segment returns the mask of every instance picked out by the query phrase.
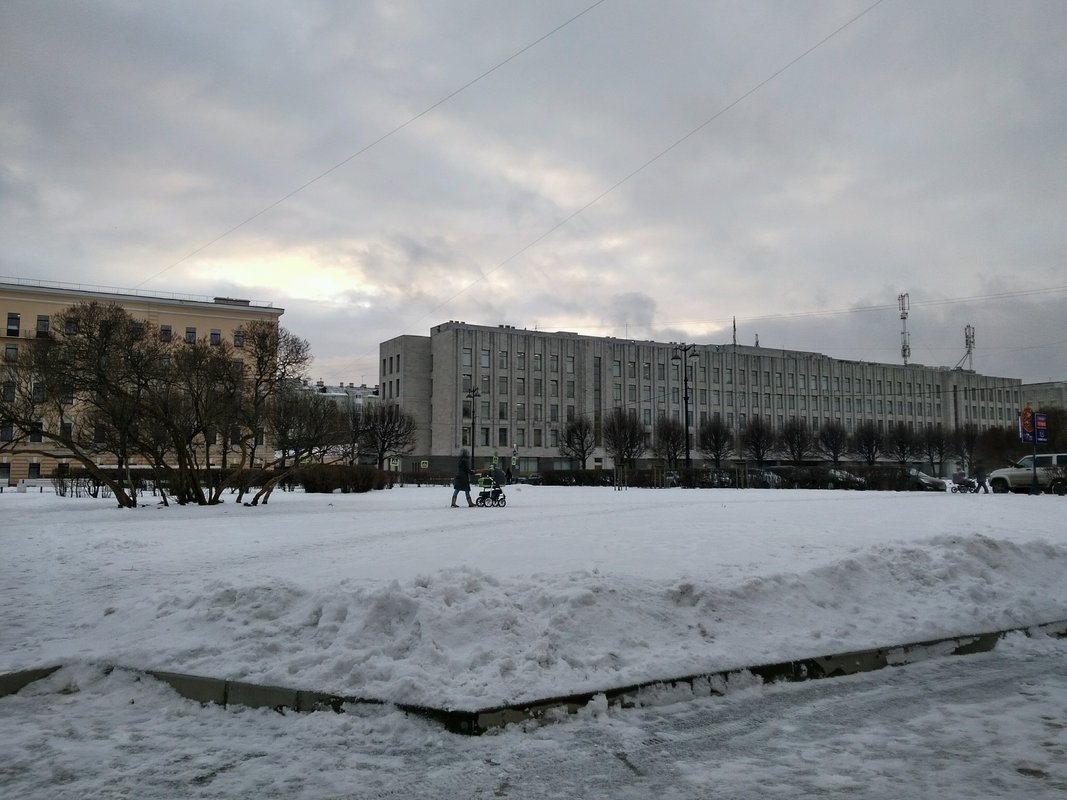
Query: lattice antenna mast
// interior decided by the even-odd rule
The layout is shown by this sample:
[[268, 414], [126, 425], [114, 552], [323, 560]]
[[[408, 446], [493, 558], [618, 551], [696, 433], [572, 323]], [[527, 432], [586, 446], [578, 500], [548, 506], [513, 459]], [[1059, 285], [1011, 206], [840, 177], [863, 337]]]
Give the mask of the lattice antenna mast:
[[959, 368], [965, 361], [967, 364], [967, 369], [973, 371], [973, 353], [975, 345], [975, 330], [973, 326], [969, 324], [965, 328], [965, 354], [957, 364], [956, 367]]
[[904, 365], [907, 365], [911, 354], [910, 339], [907, 329], [907, 319], [910, 307], [910, 301], [908, 293], [901, 293], [898, 298], [900, 310], [900, 317], [902, 322], [901, 343], [901, 352]]

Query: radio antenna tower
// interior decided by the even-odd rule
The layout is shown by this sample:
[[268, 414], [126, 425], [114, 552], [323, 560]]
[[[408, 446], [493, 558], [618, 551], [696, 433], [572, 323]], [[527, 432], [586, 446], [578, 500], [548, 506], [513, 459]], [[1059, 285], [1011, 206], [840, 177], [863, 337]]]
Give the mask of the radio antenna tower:
[[965, 328], [965, 346], [966, 350], [965, 354], [957, 364], [955, 368], [959, 368], [964, 362], [967, 362], [967, 369], [973, 371], [973, 353], [975, 345], [975, 330], [973, 326], [969, 324]]
[[911, 355], [910, 338], [906, 327], [908, 314], [910, 307], [910, 302], [908, 293], [901, 293], [898, 298], [900, 311], [900, 317], [902, 322], [901, 343], [901, 352], [904, 365], [906, 366]]

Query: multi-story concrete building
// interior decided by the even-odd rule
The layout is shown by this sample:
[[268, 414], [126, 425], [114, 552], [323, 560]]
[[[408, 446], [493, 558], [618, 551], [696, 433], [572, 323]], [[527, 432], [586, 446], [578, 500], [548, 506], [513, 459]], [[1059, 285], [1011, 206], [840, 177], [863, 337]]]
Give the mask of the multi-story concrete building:
[[[474, 448], [477, 467], [493, 456], [515, 457], [522, 472], [570, 466], [559, 454], [558, 442], [567, 423], [583, 414], [592, 419], [599, 438], [600, 425], [613, 408], [623, 408], [638, 417], [653, 440], [655, 422], [662, 413], [680, 421], [685, 419], [684, 398], [688, 391], [691, 442], [700, 423], [716, 415], [737, 432], [757, 415], [777, 430], [793, 417], [817, 425], [839, 420], [850, 431], [862, 422], [873, 421], [884, 429], [901, 422], [916, 430], [939, 425], [949, 430], [970, 422], [981, 428], [1014, 424], [1021, 406], [1020, 379], [983, 376], [967, 369], [840, 360], [818, 353], [728, 344], [694, 345], [683, 351], [678, 344], [468, 324], [452, 321], [434, 327], [428, 336], [403, 335], [380, 344], [382, 403], [397, 403], [419, 421], [419, 440], [410, 460], [429, 459], [432, 468], [450, 469], [460, 448]], [[600, 438], [591, 467], [613, 467]], [[682, 373], [682, 355], [687, 355], [688, 373]], [[695, 463], [701, 461], [694, 444]]]
[[[283, 309], [246, 300], [221, 297], [209, 298], [61, 284], [3, 278], [0, 282], [0, 308], [7, 322], [3, 331], [4, 361], [16, 361], [20, 349], [28, 344], [29, 340], [48, 336], [55, 315], [77, 304], [94, 302], [119, 305], [135, 318], [146, 321], [157, 327], [162, 337], [193, 341], [205, 338], [212, 344], [230, 342], [241, 346], [243, 327], [256, 320], [277, 321], [283, 313]], [[64, 460], [25, 452], [17, 445], [10, 449], [0, 450], [0, 484], [15, 483], [20, 479], [47, 477], [55, 466]], [[11, 430], [0, 430], [0, 439], [11, 439]]]
[[1021, 394], [1024, 406], [1028, 405], [1037, 411], [1053, 408], [1057, 408], [1067, 410], [1067, 381], [1051, 381], [1042, 383], [1022, 384], [1021, 389]]

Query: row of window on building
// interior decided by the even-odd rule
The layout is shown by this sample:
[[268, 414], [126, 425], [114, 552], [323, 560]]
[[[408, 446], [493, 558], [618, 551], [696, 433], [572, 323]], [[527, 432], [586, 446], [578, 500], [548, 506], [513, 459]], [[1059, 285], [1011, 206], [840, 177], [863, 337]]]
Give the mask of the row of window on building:
[[[6, 336], [13, 338], [34, 338], [22, 335], [21, 326], [21, 315], [17, 313], [8, 313], [7, 320]], [[50, 327], [50, 317], [46, 315], [37, 315], [35, 338], [41, 338], [48, 337]], [[171, 342], [174, 335], [173, 326], [169, 324], [162, 324], [158, 328], [160, 341]], [[209, 330], [208, 343], [214, 346], [220, 346], [222, 342], [222, 329], [213, 328]], [[193, 326], [185, 326], [184, 339], [187, 343], [195, 343], [197, 339], [197, 328]], [[9, 362], [17, 359], [17, 345], [8, 343], [5, 347], [5, 357]], [[244, 332], [238, 329], [233, 332], [233, 346], [239, 348], [244, 348]], [[76, 321], [67, 320], [65, 333], [74, 335], [77, 331]], [[140, 323], [133, 323], [133, 335], [138, 338], [144, 334], [144, 325]]]
[[[820, 375], [764, 370], [751, 370], [710, 367], [711, 385], [743, 385], [749, 387], [782, 390], [804, 390], [900, 398], [942, 398], [943, 392], [940, 384], [915, 382], [901, 379]], [[971, 398], [985, 402], [1018, 402], [1018, 390], [1008, 387], [974, 387], [962, 386], [961, 391], [965, 399]], [[669, 365], [663, 363], [628, 361], [624, 370], [628, 379], [665, 382]], [[497, 379], [498, 393], [507, 394], [510, 381], [514, 381], [515, 393], [524, 395], [526, 377], [499, 375]], [[701, 384], [708, 385], [709, 368], [702, 364], [688, 367], [688, 379], [694, 382], [699, 392]], [[565, 355], [562, 360], [564, 374], [575, 374], [575, 356]], [[492, 369], [491, 350], [482, 349], [479, 365], [482, 369]], [[509, 351], [499, 350], [497, 363], [498, 369], [507, 369], [510, 362]], [[612, 378], [623, 378], [624, 362], [613, 359], [611, 373]], [[561, 356], [549, 353], [549, 372], [559, 373]], [[669, 373], [673, 382], [681, 381], [681, 364], [671, 362]], [[481, 374], [479, 390], [484, 394], [491, 389], [491, 375]], [[515, 356], [515, 370], [526, 370], [526, 353], [518, 352]], [[473, 372], [462, 372], [463, 392], [469, 391], [473, 383]], [[472, 367], [473, 348], [464, 348], [462, 367]], [[542, 353], [533, 353], [533, 372], [543, 371]], [[541, 378], [533, 378], [534, 394], [540, 395]], [[599, 373], [599, 357], [594, 357], [594, 370]], [[642, 392], [651, 393], [653, 387], [642, 384]], [[574, 391], [574, 381], [568, 381], [568, 391]], [[550, 386], [560, 384], [557, 379], [549, 379]], [[630, 391], [636, 393], [636, 384], [628, 384]], [[674, 388], [672, 393], [677, 394], [681, 390]]]
[[[820, 412], [918, 417], [939, 419], [942, 415], [942, 404], [940, 400], [885, 399], [881, 397], [865, 397], [780, 394], [699, 388], [694, 391], [692, 399], [696, 407], [764, 409], [764, 411]], [[680, 387], [671, 387], [667, 395], [653, 393], [652, 387], [646, 384], [612, 384], [612, 400], [614, 406], [621, 406], [623, 402], [663, 405], [668, 398], [672, 405], [680, 405], [683, 399]], [[1002, 405], [991, 407], [976, 401], [989, 404], [993, 389], [963, 393], [962, 416], [967, 419], [1005, 422], [1008, 417], [1008, 408]], [[576, 399], [576, 381], [569, 380], [561, 381], [549, 378], [547, 398]], [[507, 396], [511, 389], [516, 396], [526, 396], [526, 378], [498, 376], [497, 396]], [[498, 419], [507, 419], [510, 409], [514, 409], [515, 419], [526, 419], [526, 402], [497, 400]], [[533, 378], [531, 397], [546, 397], [544, 380]], [[490, 376], [482, 376], [479, 392], [482, 397], [490, 396], [492, 383]], [[462, 391], [469, 392], [473, 385], [472, 375], [463, 374]], [[488, 418], [491, 408], [489, 400], [481, 400], [482, 419]], [[541, 419], [542, 403], [532, 403], [534, 421]], [[466, 399], [463, 405], [463, 417], [471, 416], [471, 399]], [[549, 406], [558, 414], [558, 405], [553, 404]], [[651, 408], [644, 408], [644, 414], [651, 415]]]
[[[867, 399], [864, 404], [858, 397], [854, 404], [852, 398], [825, 398], [802, 396], [776, 397], [773, 407], [770, 394], [764, 396], [763, 411], [829, 413], [836, 413], [940, 418], [942, 413], [941, 404], [898, 402]], [[545, 420], [546, 404], [536, 403], [497, 401], [495, 419], [503, 421], [512, 417], [517, 421], [526, 421], [529, 409], [534, 422]], [[751, 404], [746, 403], [746, 396], [741, 393], [735, 406], [733, 393], [727, 392], [725, 408], [748, 408], [758, 415], [759, 395], [753, 394]], [[547, 406], [547, 421], [560, 421], [561, 404], [550, 402]], [[489, 419], [492, 412], [492, 401], [481, 401], [478, 409], [481, 419]], [[653, 409], [650, 405], [638, 410], [644, 424], [652, 424]], [[985, 406], [963, 406], [964, 410], [973, 409], [974, 419], [987, 419]], [[566, 422], [573, 421], [576, 411], [574, 403], [563, 406]], [[464, 400], [462, 415], [464, 419], [471, 419], [473, 408], [470, 400]], [[697, 407], [695, 419], [707, 419], [709, 411]], [[713, 394], [713, 405], [722, 407], [716, 390]], [[672, 409], [670, 413], [676, 420], [680, 413], [678, 409]], [[999, 411], [1001, 420], [1005, 416], [1003, 408], [988, 411]], [[662, 408], [657, 411], [657, 415], [664, 413]], [[705, 401], [697, 406], [708, 406]], [[623, 407], [618, 403], [613, 407]]]
[[[33, 424], [27, 440], [32, 443], [42, 443], [44, 431], [42, 420]], [[95, 425], [93, 429], [93, 444], [103, 444], [107, 439], [107, 430], [105, 426]], [[13, 440], [13, 427], [9, 424], [0, 425], [0, 441], [9, 442]], [[209, 431], [205, 438], [206, 442], [211, 445], [217, 445], [224, 444], [221, 433], [217, 431]], [[65, 421], [60, 424], [60, 436], [67, 439], [71, 439], [73, 432], [73, 422]], [[263, 445], [265, 441], [265, 435], [263, 430], [257, 430], [255, 436], [256, 445]], [[240, 431], [236, 429], [230, 432], [228, 442], [238, 442], [241, 438]]]

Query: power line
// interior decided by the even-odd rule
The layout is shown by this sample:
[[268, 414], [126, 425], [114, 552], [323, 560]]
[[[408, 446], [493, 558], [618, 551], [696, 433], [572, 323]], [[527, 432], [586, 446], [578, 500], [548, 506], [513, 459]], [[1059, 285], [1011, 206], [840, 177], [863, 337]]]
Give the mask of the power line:
[[532, 42], [528, 44], [400, 124], [396, 126], [350, 155], [245, 219], [161, 270], [150, 276], [133, 288], [138, 288], [207, 249], [280, 205], [420, 119], [543, 42], [608, 0], [597, 0], [581, 11]]
[[425, 319], [496, 272], [536, 246], [620, 187], [668, 154], [791, 68], [879, 6], [885, 0], [877, 0], [733, 100], [719, 109], [698, 125], [651, 157], [596, 196], [552, 226], [490, 269], [420, 316], [418, 320]]

